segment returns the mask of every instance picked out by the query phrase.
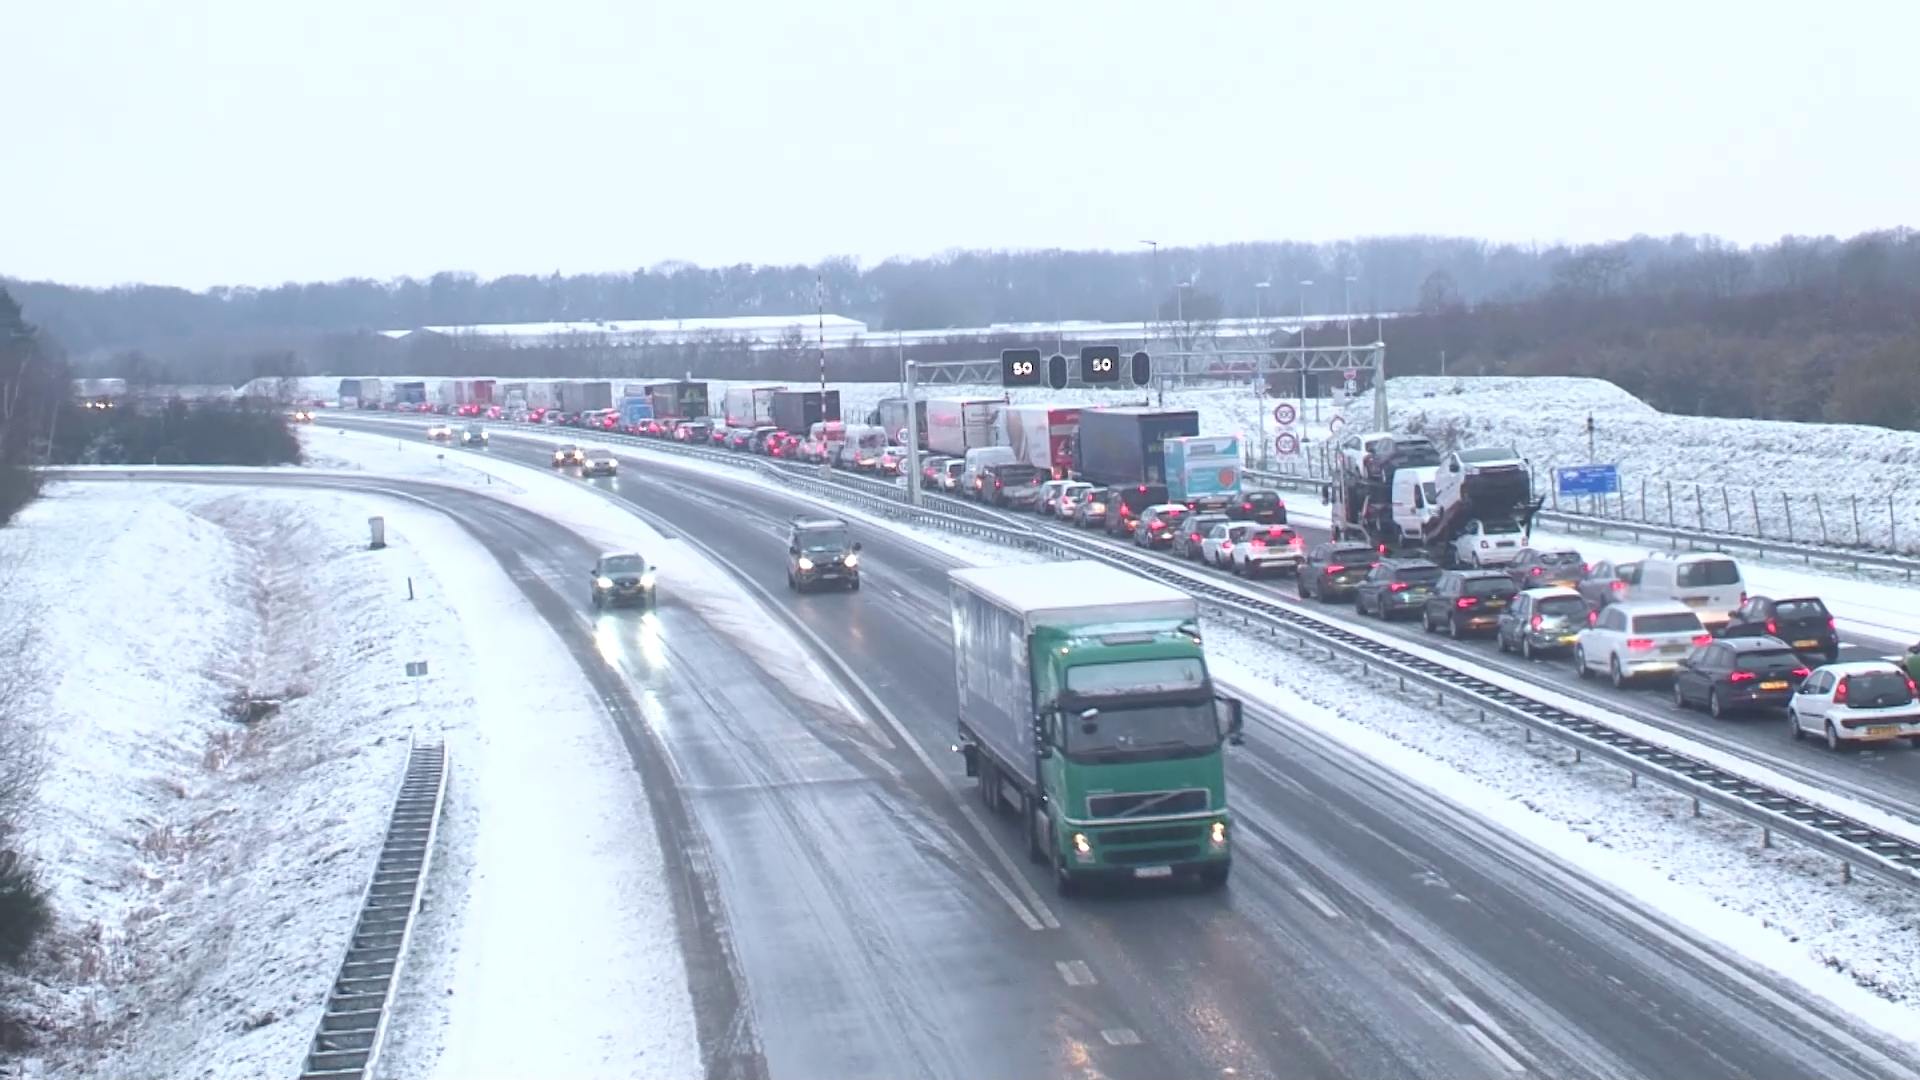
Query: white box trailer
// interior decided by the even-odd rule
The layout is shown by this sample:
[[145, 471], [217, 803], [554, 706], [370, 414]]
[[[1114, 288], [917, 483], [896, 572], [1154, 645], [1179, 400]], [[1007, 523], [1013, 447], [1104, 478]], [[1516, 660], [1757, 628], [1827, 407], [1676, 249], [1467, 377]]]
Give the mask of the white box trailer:
[[927, 447], [933, 453], [963, 458], [969, 449], [995, 445], [1000, 411], [1005, 402], [995, 398], [954, 397], [950, 398], [931, 398], [926, 401]]

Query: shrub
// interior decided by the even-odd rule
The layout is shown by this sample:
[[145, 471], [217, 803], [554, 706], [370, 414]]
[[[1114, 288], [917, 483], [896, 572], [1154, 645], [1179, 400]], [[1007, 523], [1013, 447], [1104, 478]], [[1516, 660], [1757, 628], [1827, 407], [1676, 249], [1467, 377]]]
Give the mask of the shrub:
[[25, 956], [39, 934], [46, 929], [51, 920], [51, 911], [47, 899], [38, 886], [30, 867], [12, 850], [0, 850], [0, 963], [15, 965]]

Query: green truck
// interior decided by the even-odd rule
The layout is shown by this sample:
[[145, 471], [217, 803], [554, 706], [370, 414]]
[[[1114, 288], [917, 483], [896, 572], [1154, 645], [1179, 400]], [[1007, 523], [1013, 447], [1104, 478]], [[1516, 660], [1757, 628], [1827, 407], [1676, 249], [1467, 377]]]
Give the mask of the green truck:
[[991, 813], [1017, 812], [1026, 832], [1030, 859], [1050, 867], [1063, 896], [1087, 879], [1192, 877], [1209, 889], [1225, 885], [1231, 868], [1232, 826], [1225, 789], [1224, 745], [1241, 743], [1242, 703], [1215, 693], [1202, 646], [1197, 601], [1184, 592], [1094, 561], [962, 569], [950, 573], [950, 610], [955, 646], [960, 752]]

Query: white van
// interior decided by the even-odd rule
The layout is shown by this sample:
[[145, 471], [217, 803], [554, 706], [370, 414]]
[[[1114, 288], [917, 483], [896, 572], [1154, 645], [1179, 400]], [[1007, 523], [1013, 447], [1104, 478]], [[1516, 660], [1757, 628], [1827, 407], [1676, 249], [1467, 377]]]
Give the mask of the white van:
[[1726, 627], [1733, 613], [1745, 604], [1747, 597], [1743, 574], [1732, 556], [1710, 552], [1675, 553], [1653, 552], [1642, 560], [1639, 581], [1629, 586], [1629, 599], [1636, 601], [1675, 601], [1693, 609], [1707, 628], [1716, 634]]
[[977, 447], [966, 451], [964, 468], [961, 475], [960, 494], [977, 499], [982, 497], [981, 477], [987, 467], [998, 464], [1013, 464], [1019, 462], [1011, 447], [1001, 446]]

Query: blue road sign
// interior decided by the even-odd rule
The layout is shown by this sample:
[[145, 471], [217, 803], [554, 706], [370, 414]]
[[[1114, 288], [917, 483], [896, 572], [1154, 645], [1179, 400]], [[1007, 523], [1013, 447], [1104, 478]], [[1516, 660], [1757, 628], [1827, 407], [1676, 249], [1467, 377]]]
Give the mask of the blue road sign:
[[1603, 464], [1556, 468], [1557, 493], [1563, 496], [1591, 496], [1616, 494], [1620, 491], [1618, 466], [1614, 464]]

